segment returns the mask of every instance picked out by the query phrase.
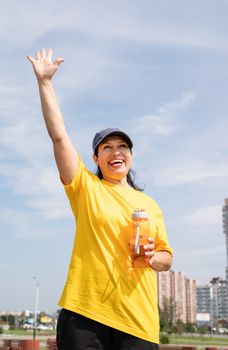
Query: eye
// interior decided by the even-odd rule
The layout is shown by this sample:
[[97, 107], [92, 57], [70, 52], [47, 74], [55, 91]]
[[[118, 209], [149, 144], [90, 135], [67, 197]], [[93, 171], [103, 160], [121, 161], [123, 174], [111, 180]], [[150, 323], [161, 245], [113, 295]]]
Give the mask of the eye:
[[111, 146], [107, 144], [103, 146], [103, 149], [110, 149], [111, 147]]
[[121, 148], [128, 149], [129, 148], [127, 144], [123, 143], [122, 145], [121, 143], [119, 147]]

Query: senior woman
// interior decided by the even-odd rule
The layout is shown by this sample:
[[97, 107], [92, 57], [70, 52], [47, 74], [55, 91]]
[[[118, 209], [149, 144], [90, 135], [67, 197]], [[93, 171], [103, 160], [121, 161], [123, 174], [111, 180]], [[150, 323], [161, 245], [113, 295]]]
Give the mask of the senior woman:
[[[58, 350], [85, 350], [89, 349], [112, 350], [142, 350], [157, 349], [159, 340], [159, 322], [157, 302], [157, 290], [156, 271], [164, 271], [170, 268], [172, 261], [172, 250], [168, 241], [161, 211], [155, 201], [143, 192], [135, 185], [131, 170], [133, 142], [127, 133], [117, 128], [110, 128], [99, 131], [95, 136], [93, 142], [93, 158], [98, 168], [97, 175], [87, 169], [71, 142], [66, 130], [52, 84], [52, 77], [62, 62], [62, 57], [52, 62], [52, 51], [43, 49], [37, 52], [36, 59], [27, 56], [32, 65], [38, 82], [42, 110], [47, 129], [53, 144], [55, 158], [58, 170], [72, 209], [77, 225], [71, 260], [65, 286], [59, 301], [61, 309], [57, 329], [57, 342]], [[130, 235], [129, 225], [134, 208], [140, 208], [147, 213], [150, 227], [148, 241], [143, 247], [144, 265], [132, 265], [129, 245]]]

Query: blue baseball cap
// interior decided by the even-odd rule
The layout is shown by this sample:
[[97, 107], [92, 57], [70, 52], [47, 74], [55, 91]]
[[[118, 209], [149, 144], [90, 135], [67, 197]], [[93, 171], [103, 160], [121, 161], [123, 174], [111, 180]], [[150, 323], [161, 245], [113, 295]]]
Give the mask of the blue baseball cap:
[[93, 140], [92, 146], [94, 153], [97, 148], [102, 142], [106, 137], [117, 135], [123, 137], [126, 141], [130, 149], [132, 149], [133, 145], [133, 143], [131, 139], [125, 132], [118, 128], [109, 128], [101, 130], [100, 131], [96, 133]]

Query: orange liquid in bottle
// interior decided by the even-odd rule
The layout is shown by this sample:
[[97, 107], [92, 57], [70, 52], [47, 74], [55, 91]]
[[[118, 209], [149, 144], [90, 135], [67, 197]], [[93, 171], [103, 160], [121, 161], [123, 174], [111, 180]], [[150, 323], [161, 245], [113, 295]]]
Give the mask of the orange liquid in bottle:
[[148, 265], [148, 260], [146, 256], [145, 255], [144, 245], [148, 244], [149, 243], [148, 239], [150, 231], [149, 224], [148, 216], [146, 212], [143, 210], [136, 209], [132, 214], [131, 229], [131, 235], [129, 245], [130, 246], [131, 262], [132, 267], [147, 267]]

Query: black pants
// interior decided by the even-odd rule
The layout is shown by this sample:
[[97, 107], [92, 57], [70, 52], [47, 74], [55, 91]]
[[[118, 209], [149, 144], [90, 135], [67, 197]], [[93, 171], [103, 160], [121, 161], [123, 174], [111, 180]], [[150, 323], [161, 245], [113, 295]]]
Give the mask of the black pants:
[[107, 326], [83, 316], [65, 309], [62, 309], [59, 316], [57, 327], [57, 344], [58, 350], [158, 350], [158, 345], [154, 343], [147, 341], [141, 339]]

